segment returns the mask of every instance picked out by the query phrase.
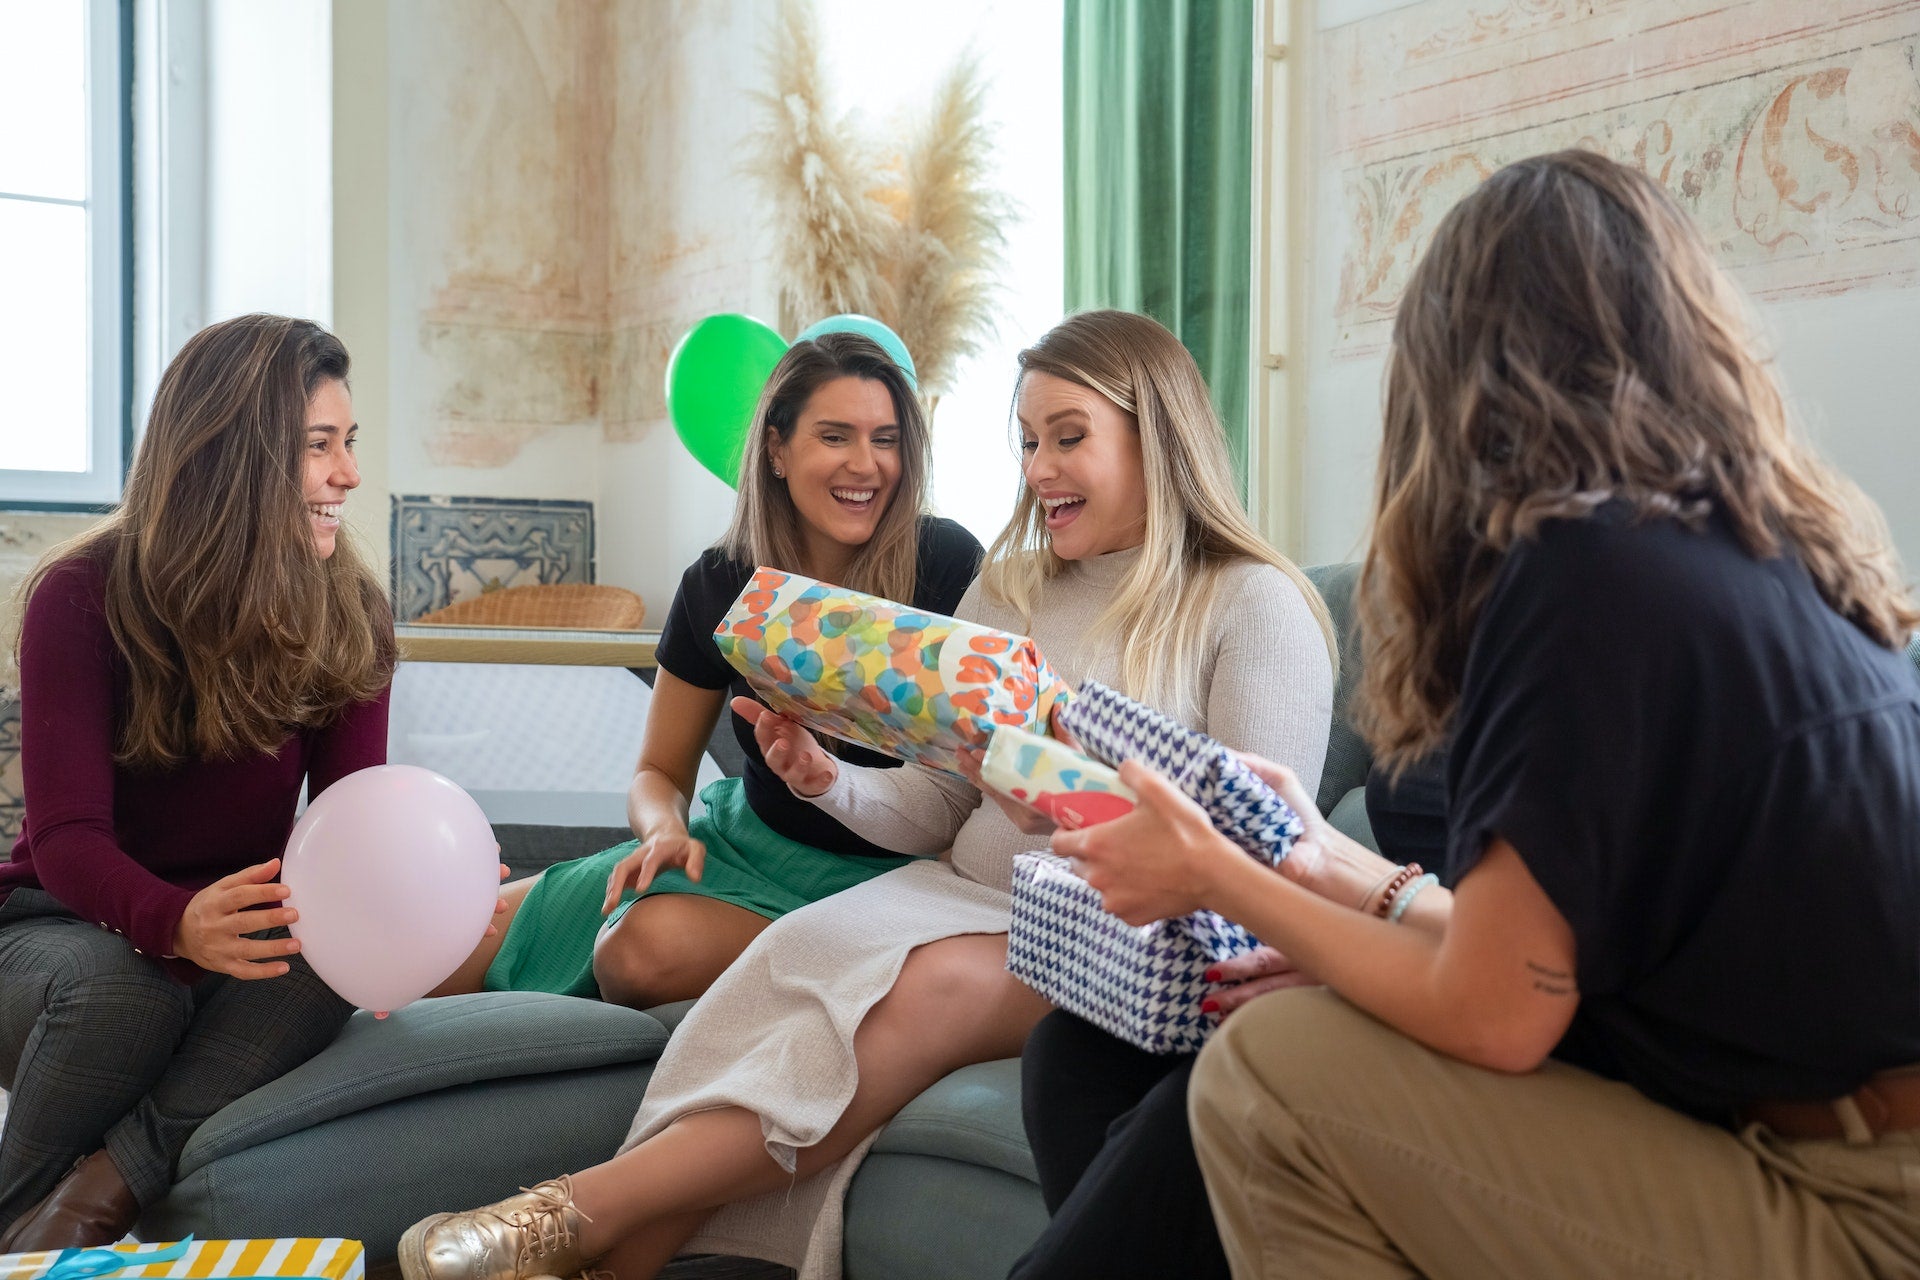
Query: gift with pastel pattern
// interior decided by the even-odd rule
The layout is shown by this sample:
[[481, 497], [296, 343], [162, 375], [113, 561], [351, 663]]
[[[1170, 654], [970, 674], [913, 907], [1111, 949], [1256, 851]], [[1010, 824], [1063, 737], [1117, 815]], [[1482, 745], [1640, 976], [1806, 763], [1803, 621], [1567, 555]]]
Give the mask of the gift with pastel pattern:
[[984, 748], [996, 726], [1044, 729], [1055, 706], [1072, 695], [1030, 639], [771, 568], [758, 568], [714, 635], [720, 652], [771, 709], [817, 731], [900, 758], [958, 774], [958, 751]]
[[1012, 726], [996, 727], [981, 767], [982, 782], [991, 789], [1036, 810], [1065, 828], [1091, 826], [1131, 811], [1137, 798], [1113, 770], [1054, 738], [1041, 736]]

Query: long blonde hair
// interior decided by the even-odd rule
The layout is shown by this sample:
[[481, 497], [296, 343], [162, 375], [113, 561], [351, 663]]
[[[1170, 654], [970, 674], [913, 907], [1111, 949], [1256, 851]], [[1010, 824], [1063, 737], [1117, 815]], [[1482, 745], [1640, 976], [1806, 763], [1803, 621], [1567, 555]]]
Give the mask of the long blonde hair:
[[350, 704], [374, 698], [389, 683], [395, 658], [391, 613], [383, 590], [342, 527], [331, 558], [315, 553], [304, 485], [307, 405], [325, 380], [347, 380], [349, 357], [337, 338], [309, 321], [255, 314], [212, 325], [188, 340], [160, 379], [146, 432], [119, 508], [98, 526], [49, 553], [23, 586], [28, 599], [54, 566], [75, 558], [89, 557], [105, 572], [105, 618], [129, 674], [129, 702], [115, 757], [124, 765], [160, 769], [187, 758], [228, 759], [277, 750], [292, 731], [329, 724]]
[[[1124, 691], [1177, 714], [1197, 712], [1202, 683], [1202, 652], [1222, 573], [1236, 563], [1249, 560], [1274, 566], [1291, 579], [1307, 600], [1337, 667], [1337, 646], [1329, 614], [1316, 588], [1294, 564], [1267, 543], [1243, 511], [1233, 482], [1226, 443], [1196, 362], [1173, 334], [1149, 317], [1114, 309], [1071, 315], [1018, 356], [1021, 376], [1038, 371], [1087, 387], [1130, 416], [1140, 442], [1147, 495], [1146, 534], [1141, 554], [1090, 633], [1093, 638], [1120, 639]], [[1029, 627], [1044, 585], [1069, 567], [1050, 547], [1043, 505], [1034, 491], [1023, 483], [1012, 517], [989, 551], [982, 587], [1021, 615]]]
[[1356, 595], [1365, 659], [1359, 725], [1382, 761], [1399, 768], [1442, 742], [1455, 708], [1475, 623], [1506, 552], [1549, 519], [1585, 517], [1606, 501], [1623, 500], [1642, 517], [1670, 515], [1698, 528], [1718, 508], [1749, 555], [1797, 555], [1829, 605], [1882, 645], [1897, 647], [1920, 617], [1904, 589], [1880, 512], [1860, 491], [1820, 459], [1790, 421], [1772, 371], [1757, 352], [1743, 301], [1687, 218], [1656, 181], [1592, 152], [1568, 151], [1526, 159], [1496, 172], [1446, 216], [1412, 276], [1395, 320], [1372, 539]]
[[900, 601], [910, 601], [918, 578], [918, 531], [929, 491], [930, 447], [925, 415], [903, 372], [877, 343], [861, 335], [836, 331], [797, 343], [780, 359], [759, 400], [742, 459], [732, 522], [718, 545], [736, 561], [814, 575], [807, 562], [800, 514], [783, 482], [773, 475], [772, 444], [791, 440], [808, 401], [819, 388], [838, 378], [850, 377], [879, 381], [889, 392], [899, 430], [900, 479], [869, 541], [856, 552], [837, 585]]

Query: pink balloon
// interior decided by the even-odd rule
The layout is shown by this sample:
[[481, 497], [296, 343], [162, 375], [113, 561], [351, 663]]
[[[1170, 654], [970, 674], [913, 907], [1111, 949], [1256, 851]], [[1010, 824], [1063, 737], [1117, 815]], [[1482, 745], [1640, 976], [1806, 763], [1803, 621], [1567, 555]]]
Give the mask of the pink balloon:
[[313, 799], [291, 833], [280, 877], [291, 892], [287, 904], [300, 912], [290, 930], [317, 974], [340, 996], [359, 1007], [384, 1013], [422, 997], [450, 976], [480, 941], [493, 915], [499, 887], [497, 846], [489, 822], [475, 801], [453, 782], [429, 770], [410, 765], [382, 765], [347, 775]]

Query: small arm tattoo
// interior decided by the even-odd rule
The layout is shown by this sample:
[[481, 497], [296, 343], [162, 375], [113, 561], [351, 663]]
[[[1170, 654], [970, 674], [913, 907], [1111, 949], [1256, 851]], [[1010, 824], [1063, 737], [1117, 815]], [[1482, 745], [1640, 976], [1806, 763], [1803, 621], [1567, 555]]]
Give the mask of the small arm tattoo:
[[1571, 972], [1552, 968], [1527, 960], [1526, 966], [1531, 976], [1534, 989], [1555, 997], [1567, 997], [1577, 993]]

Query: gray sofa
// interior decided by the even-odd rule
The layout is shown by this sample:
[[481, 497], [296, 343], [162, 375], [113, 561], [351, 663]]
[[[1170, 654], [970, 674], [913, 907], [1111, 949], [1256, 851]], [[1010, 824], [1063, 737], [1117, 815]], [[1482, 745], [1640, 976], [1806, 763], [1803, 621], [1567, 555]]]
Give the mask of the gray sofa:
[[[416, 1003], [381, 1023], [359, 1013], [324, 1054], [213, 1116], [187, 1145], [173, 1192], [142, 1218], [138, 1234], [147, 1239], [336, 1235], [363, 1240], [372, 1264], [389, 1261], [403, 1229], [429, 1212], [486, 1203], [539, 1179], [604, 1160], [625, 1133], [657, 1059], [686, 1005], [639, 1012], [585, 1000], [526, 994], [490, 994]], [[848, 1280], [999, 1280], [1047, 1221], [1020, 1117], [1017, 1059], [958, 1070], [913, 1101], [884, 1130], [848, 1190], [844, 1260]], [[1338, 825], [1371, 845], [1362, 796], [1369, 756], [1346, 720], [1346, 701], [1357, 673], [1348, 654], [1319, 802]], [[501, 831], [503, 848], [516, 873], [613, 843], [622, 832]], [[1310, 570], [1344, 635], [1355, 565]]]

